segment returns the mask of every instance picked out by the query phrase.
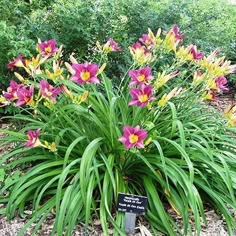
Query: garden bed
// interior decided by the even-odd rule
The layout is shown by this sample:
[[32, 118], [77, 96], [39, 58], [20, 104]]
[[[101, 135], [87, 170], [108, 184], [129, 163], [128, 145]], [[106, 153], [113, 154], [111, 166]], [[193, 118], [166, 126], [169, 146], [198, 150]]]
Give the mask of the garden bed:
[[[206, 217], [207, 221], [207, 225], [202, 225], [200, 236], [226, 236], [228, 235], [225, 223], [222, 217], [216, 214], [214, 210], [208, 205], [205, 210]], [[7, 221], [6, 217], [0, 215], [0, 235], [9, 236], [17, 236], [17, 232], [24, 226], [27, 221], [27, 215], [30, 215], [33, 211], [27, 210], [24, 212], [26, 217], [24, 218], [17, 216], [11, 221]], [[235, 102], [235, 90], [231, 89], [230, 91], [223, 94], [219, 96], [217, 101], [212, 102], [208, 105], [214, 106], [219, 112], [223, 112], [227, 105]], [[45, 221], [42, 226], [39, 230], [37, 234], [39, 236], [49, 236], [53, 226], [55, 219], [55, 217], [52, 213]], [[104, 234], [102, 234], [101, 223], [98, 219], [93, 222], [93, 226], [89, 226], [88, 229], [89, 235], [94, 236], [100, 236]], [[136, 224], [136, 230], [135, 236], [145, 236], [145, 231], [148, 227], [148, 223], [139, 220]], [[72, 236], [85, 235], [85, 226], [81, 223], [76, 226], [73, 232]], [[181, 217], [176, 214], [176, 212], [166, 206], [166, 209], [179, 225], [182, 225]], [[9, 146], [0, 146], [0, 156], [8, 152], [13, 147]], [[24, 234], [24, 236], [30, 236], [32, 232], [33, 225]], [[1, 124], [1, 128], [5, 129], [12, 124], [5, 122]], [[110, 229], [110, 235], [113, 235], [113, 231], [114, 230]], [[235, 219], [236, 221], [236, 212], [233, 212]], [[192, 219], [190, 219], [191, 224], [193, 224]], [[4, 136], [0, 136], [0, 140]], [[147, 233], [146, 236], [150, 236]], [[236, 235], [236, 232], [233, 234]], [[162, 235], [161, 233], [158, 235]]]

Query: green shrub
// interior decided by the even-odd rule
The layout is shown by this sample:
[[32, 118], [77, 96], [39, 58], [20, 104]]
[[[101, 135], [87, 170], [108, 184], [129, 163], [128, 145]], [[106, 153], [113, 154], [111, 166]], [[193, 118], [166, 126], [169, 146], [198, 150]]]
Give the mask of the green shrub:
[[[12, 78], [11, 74], [7, 68], [8, 63], [12, 58], [17, 57], [20, 53], [28, 57], [32, 56], [35, 51], [35, 39], [37, 39], [29, 29], [30, 19], [31, 12], [38, 9], [38, 8], [43, 7], [44, 1], [32, 1], [32, 3], [28, 3], [27, 1], [19, 1], [15, 0], [9, 1], [3, 0], [1, 1], [0, 10], [1, 19], [0, 22], [0, 41], [1, 45], [0, 58], [0, 73], [1, 77], [0, 86], [0, 91], [6, 88], [6, 86]], [[47, 1], [48, 3], [51, 1]]]
[[199, 47], [204, 51], [208, 53], [216, 48], [218, 48], [226, 54], [230, 55], [232, 49], [230, 48], [235, 41], [236, 29], [235, 25], [236, 19], [236, 9], [233, 5], [225, 4], [225, 1], [217, 1], [213, 0], [207, 1], [203, 0], [195, 1], [189, 1], [185, 0], [183, 1], [163, 0], [158, 2], [154, 6], [156, 11], [159, 12], [159, 17], [160, 21], [164, 26], [169, 28], [171, 25], [176, 24], [180, 25], [181, 28], [186, 34], [185, 42], [195, 44]]
[[[1, 77], [0, 86], [0, 91], [4, 91], [9, 83], [9, 80], [13, 78], [12, 73], [7, 69], [7, 65], [9, 61], [9, 59], [14, 57], [19, 54], [23, 54], [26, 56], [32, 56], [32, 48], [35, 48], [35, 44], [33, 40], [22, 37], [24, 36], [17, 35], [18, 28], [17, 27], [12, 25], [8, 25], [5, 21], [0, 21], [0, 39], [1, 49], [2, 49], [0, 53], [0, 73]], [[19, 110], [11, 106], [4, 108], [4, 109], [0, 107], [0, 113], [7, 113], [14, 114], [15, 111], [19, 111]]]

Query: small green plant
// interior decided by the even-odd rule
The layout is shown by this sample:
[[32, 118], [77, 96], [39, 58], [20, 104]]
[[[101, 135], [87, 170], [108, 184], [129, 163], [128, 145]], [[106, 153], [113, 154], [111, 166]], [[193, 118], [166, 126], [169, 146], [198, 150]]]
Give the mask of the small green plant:
[[[37, 44], [38, 55], [29, 59], [19, 56], [9, 63], [8, 68], [22, 68], [22, 73], [14, 72], [18, 82], [11, 80], [10, 85], [1, 97], [1, 105], [15, 104], [24, 111], [10, 118], [26, 122], [26, 126], [16, 132], [11, 130], [0, 130], [7, 135], [4, 143], [15, 143], [16, 147], [0, 158], [2, 183], [0, 202], [5, 204], [4, 213], [10, 220], [18, 213], [23, 217], [25, 206], [31, 206], [33, 213], [28, 222], [17, 235], [23, 235], [25, 229], [35, 222], [33, 233], [36, 233], [42, 223], [51, 212], [55, 212], [55, 221], [51, 235], [71, 235], [75, 225], [81, 221], [87, 226], [93, 223], [94, 218], [100, 218], [104, 235], [109, 235], [109, 222], [114, 229], [114, 235], [125, 235], [123, 224], [123, 213], [116, 211], [118, 192], [146, 195], [148, 199], [148, 208], [145, 216], [150, 225], [150, 230], [156, 235], [160, 232], [171, 235], [191, 233], [190, 216], [194, 218], [194, 229], [199, 235], [202, 222], [206, 223], [204, 211], [204, 203], [210, 203], [224, 218], [231, 236], [236, 223], [228, 207], [235, 209], [236, 164], [235, 139], [231, 136], [236, 132], [232, 127], [236, 125], [235, 106], [231, 106], [226, 110], [224, 119], [217, 113], [204, 105], [204, 100], [212, 100], [217, 93], [228, 89], [226, 75], [235, 71], [235, 66], [219, 57], [217, 50], [206, 57], [195, 45], [181, 46], [184, 36], [176, 25], [163, 35], [160, 30], [155, 34], [150, 30], [129, 48], [133, 63], [117, 85], [113, 80], [113, 74], [105, 74], [111, 52], [119, 54], [121, 49], [115, 41], [110, 39], [103, 45], [97, 44], [97, 51], [101, 53], [101, 60], [93, 62], [78, 62], [74, 56], [70, 56], [70, 63], [62, 61], [62, 47], [58, 48], [55, 40], [41, 41]], [[167, 204], [183, 218], [182, 230], [164, 208]], [[13, 172], [17, 166], [20, 172]], [[11, 178], [12, 173], [17, 178]]]

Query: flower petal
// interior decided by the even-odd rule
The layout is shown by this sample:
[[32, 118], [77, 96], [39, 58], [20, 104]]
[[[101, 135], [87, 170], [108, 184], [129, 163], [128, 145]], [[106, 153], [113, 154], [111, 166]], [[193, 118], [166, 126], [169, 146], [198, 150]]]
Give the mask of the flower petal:
[[89, 64], [87, 67], [88, 72], [90, 72], [91, 77], [93, 77], [97, 74], [98, 70], [98, 65], [96, 64]]

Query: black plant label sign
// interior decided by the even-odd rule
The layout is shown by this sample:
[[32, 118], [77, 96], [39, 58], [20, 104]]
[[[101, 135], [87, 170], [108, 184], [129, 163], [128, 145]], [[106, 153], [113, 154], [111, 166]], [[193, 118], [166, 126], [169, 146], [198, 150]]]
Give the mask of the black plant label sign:
[[118, 193], [118, 202], [117, 207], [118, 211], [127, 212], [137, 214], [144, 214], [147, 203], [147, 197], [138, 195], [127, 194], [123, 193]]

